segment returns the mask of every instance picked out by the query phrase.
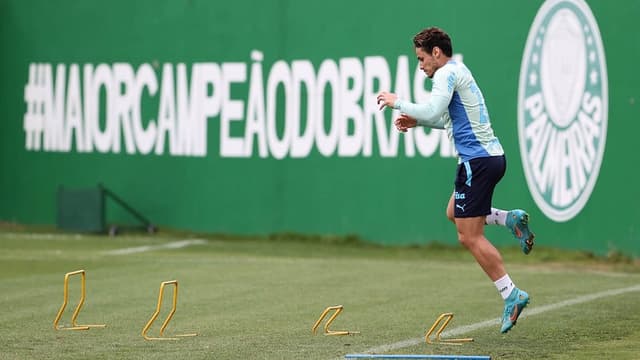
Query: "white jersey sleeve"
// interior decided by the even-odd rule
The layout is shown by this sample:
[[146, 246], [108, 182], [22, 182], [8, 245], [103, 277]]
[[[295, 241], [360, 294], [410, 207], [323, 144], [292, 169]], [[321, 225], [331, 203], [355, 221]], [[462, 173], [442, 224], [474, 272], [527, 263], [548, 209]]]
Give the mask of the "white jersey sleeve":
[[461, 161], [467, 161], [474, 158], [503, 155], [504, 151], [498, 139], [494, 134], [490, 121], [484, 98], [471, 73], [464, 64], [450, 60], [447, 64], [437, 70], [434, 75], [431, 97], [426, 104], [415, 104], [400, 100], [396, 101], [395, 108], [417, 119], [418, 125], [439, 128], [444, 128], [452, 139]]

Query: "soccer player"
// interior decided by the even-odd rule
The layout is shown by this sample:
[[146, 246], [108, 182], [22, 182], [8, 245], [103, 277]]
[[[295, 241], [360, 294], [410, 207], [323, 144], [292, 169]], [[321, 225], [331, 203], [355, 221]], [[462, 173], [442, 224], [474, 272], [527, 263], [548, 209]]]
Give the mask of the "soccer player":
[[459, 158], [453, 193], [446, 210], [447, 217], [455, 223], [460, 243], [469, 250], [483, 270], [495, 284], [505, 303], [501, 329], [502, 334], [508, 332], [515, 324], [521, 312], [529, 302], [529, 295], [515, 286], [507, 273], [500, 253], [484, 236], [484, 225], [497, 224], [508, 227], [520, 242], [523, 253], [528, 254], [534, 245], [534, 235], [528, 228], [528, 214], [522, 210], [505, 211], [491, 207], [494, 189], [505, 173], [506, 163], [503, 149], [491, 126], [488, 112], [483, 96], [470, 71], [464, 64], [452, 60], [452, 48], [450, 36], [439, 28], [432, 27], [423, 30], [414, 37], [413, 41], [420, 68], [433, 82], [431, 96], [428, 102], [419, 104], [400, 99], [394, 93], [382, 92], [376, 97], [381, 110], [387, 107], [400, 110], [401, 114], [394, 122], [397, 129], [402, 132], [417, 126], [445, 129], [455, 145]]

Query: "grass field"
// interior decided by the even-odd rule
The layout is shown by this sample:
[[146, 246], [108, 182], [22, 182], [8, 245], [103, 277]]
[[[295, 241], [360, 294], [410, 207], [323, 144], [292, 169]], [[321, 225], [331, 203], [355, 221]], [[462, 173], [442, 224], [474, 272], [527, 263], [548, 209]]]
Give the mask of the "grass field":
[[[512, 332], [500, 335], [498, 322], [503, 304], [494, 287], [469, 255], [456, 247], [435, 246], [406, 248], [384, 248], [341, 239], [325, 238], [217, 238], [213, 236], [174, 235], [101, 237], [0, 231], [0, 359], [338, 359], [349, 353], [490, 355], [495, 359], [640, 359], [640, 267], [637, 263], [594, 258], [588, 254], [538, 248], [529, 256], [521, 255], [516, 248], [502, 249], [507, 267], [516, 284], [530, 293], [532, 302]], [[52, 323], [62, 302], [64, 273], [83, 268], [87, 273], [87, 299], [78, 319], [80, 323], [107, 323], [107, 328], [84, 331], [55, 331]], [[141, 330], [155, 309], [160, 281], [178, 279], [180, 286], [178, 309], [164, 334], [197, 332], [199, 336], [178, 341], [149, 342], [141, 338]], [[473, 337], [476, 341], [460, 346], [424, 344], [422, 338], [437, 316], [444, 312], [456, 313], [446, 336]], [[331, 327], [362, 332], [358, 336], [312, 336], [311, 328], [325, 306], [344, 304], [344, 310]], [[79, 293], [78, 279], [71, 279], [70, 304], [62, 320], [67, 324]], [[183, 248], [159, 247], [194, 238], [205, 240]], [[150, 334], [156, 334], [169, 308], [165, 306]], [[170, 305], [170, 292], [166, 293], [165, 305]]]

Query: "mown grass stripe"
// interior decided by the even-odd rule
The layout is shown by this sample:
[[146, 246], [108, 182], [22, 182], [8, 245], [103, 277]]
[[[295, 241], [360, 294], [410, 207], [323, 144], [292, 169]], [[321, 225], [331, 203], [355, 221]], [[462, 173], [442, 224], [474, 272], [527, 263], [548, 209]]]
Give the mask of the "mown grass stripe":
[[[570, 306], [593, 301], [604, 298], [640, 291], [640, 284], [623, 288], [608, 290], [591, 294], [585, 295], [551, 304], [529, 308], [520, 316], [521, 319], [545, 313], [551, 311]], [[500, 319], [492, 319], [457, 327], [443, 332], [441, 337], [458, 336], [487, 327], [496, 326], [500, 323]], [[388, 352], [401, 349], [420, 344], [424, 341], [424, 337], [410, 339], [404, 340], [389, 344], [382, 345], [367, 349], [363, 353], [371, 354]]]

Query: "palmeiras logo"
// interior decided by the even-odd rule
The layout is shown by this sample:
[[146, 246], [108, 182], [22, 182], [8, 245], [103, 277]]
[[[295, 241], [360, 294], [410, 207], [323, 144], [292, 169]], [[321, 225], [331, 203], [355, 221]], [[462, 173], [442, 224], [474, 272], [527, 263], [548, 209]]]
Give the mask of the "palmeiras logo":
[[529, 33], [521, 66], [518, 101], [518, 129], [521, 154], [525, 174], [530, 191], [537, 205], [547, 217], [558, 222], [568, 221], [577, 215], [585, 206], [597, 181], [605, 148], [608, 112], [608, 95], [605, 56], [598, 26], [587, 4], [582, 0], [548, 0], [539, 9]]

